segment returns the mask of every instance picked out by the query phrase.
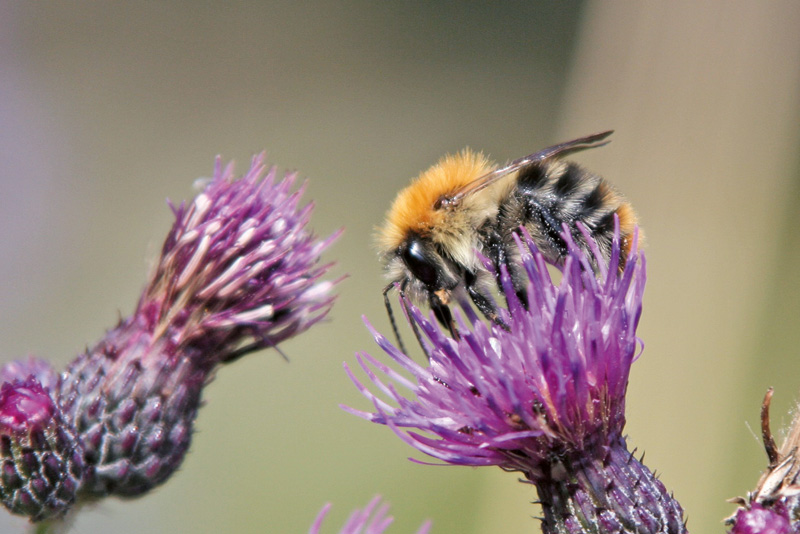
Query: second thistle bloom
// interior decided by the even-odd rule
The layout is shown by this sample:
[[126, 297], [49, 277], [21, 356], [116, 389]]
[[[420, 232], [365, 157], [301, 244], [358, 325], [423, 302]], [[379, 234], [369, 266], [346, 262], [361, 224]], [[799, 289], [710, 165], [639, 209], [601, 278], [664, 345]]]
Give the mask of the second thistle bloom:
[[161, 257], [133, 315], [108, 332], [101, 341], [76, 359], [62, 376], [57, 394], [61, 407], [80, 435], [89, 472], [81, 493], [94, 497], [107, 495], [136, 496], [163, 482], [178, 468], [188, 448], [203, 388], [217, 367], [258, 349], [275, 347], [282, 341], [307, 329], [325, 316], [334, 301], [330, 292], [333, 282], [320, 279], [329, 266], [319, 265], [319, 256], [336, 236], [321, 241], [307, 228], [312, 206], [299, 207], [302, 190], [293, 192], [293, 175], [277, 180], [275, 170], [267, 170], [259, 156], [244, 177], [235, 180], [232, 166], [222, 167], [218, 159], [214, 176], [192, 203], [174, 208], [176, 219], [162, 249]]
[[[544, 259], [529, 240], [520, 250], [529, 281], [525, 304], [518, 299], [506, 271], [500, 276], [508, 304], [505, 328], [481, 322], [467, 305], [458, 319], [461, 340], [455, 340], [411, 306], [410, 317], [419, 324], [430, 360], [427, 367], [418, 364], [373, 330], [377, 342], [394, 361], [413, 376], [411, 380], [367, 354], [358, 355], [358, 362], [382, 395], [371, 392], [348, 371], [363, 394], [374, 404], [375, 412], [350, 411], [372, 421], [390, 426], [403, 440], [423, 452], [448, 463], [460, 465], [493, 465], [523, 473], [538, 489], [545, 515], [544, 532], [685, 532], [681, 509], [657, 479], [629, 453], [622, 433], [625, 422], [625, 396], [631, 363], [637, 358], [636, 328], [641, 314], [645, 277], [645, 259], [633, 250], [621, 271], [616, 268], [621, 253], [617, 230], [609, 268], [589, 236], [585, 236], [593, 255], [576, 246], [568, 234], [563, 235], [570, 248], [558, 283], [552, 281]], [[412, 398], [397, 391], [397, 385], [411, 391]], [[591, 265], [599, 265], [597, 274]]]
[[278, 180], [274, 169], [267, 171], [262, 155], [255, 158], [248, 173], [240, 179], [234, 179], [232, 163], [223, 168], [218, 158], [213, 179], [188, 207], [183, 205], [175, 209], [176, 221], [164, 244], [160, 260], [135, 314], [148, 323], [148, 327], [157, 334], [169, 333], [175, 343], [199, 347], [209, 359], [227, 361], [250, 351], [274, 345], [305, 330], [325, 316], [333, 301], [330, 290], [334, 283], [320, 279], [329, 267], [318, 265], [320, 255], [338, 235], [320, 241], [308, 228], [313, 205], [299, 206], [304, 187], [293, 192], [295, 174]]

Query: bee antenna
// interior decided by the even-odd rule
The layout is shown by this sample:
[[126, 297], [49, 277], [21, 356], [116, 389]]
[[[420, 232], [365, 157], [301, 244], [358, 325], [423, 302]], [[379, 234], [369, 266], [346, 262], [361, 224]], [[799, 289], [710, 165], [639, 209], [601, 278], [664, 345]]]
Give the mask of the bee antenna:
[[390, 322], [393, 331], [398, 344], [398, 347], [403, 354], [408, 354], [400, 336], [399, 332], [391, 305], [390, 300], [387, 293], [394, 287], [395, 283], [390, 283], [384, 288], [382, 292], [386, 309]]
[[407, 308], [408, 302], [405, 297], [404, 288], [404, 284], [400, 286], [401, 304], [408, 319], [409, 323], [421, 349], [430, 363], [431, 355], [423, 341], [423, 338], [420, 332], [418, 324], [414, 317]]
[[[406, 307], [407, 303], [405, 292], [405, 286], [408, 280], [404, 280], [397, 288], [401, 298], [401, 305], [419, 345], [430, 362], [431, 356], [424, 343], [417, 323], [414, 319], [412, 315]], [[388, 294], [391, 289], [395, 287], [395, 283], [391, 283], [384, 288], [383, 292], [384, 302], [398, 346], [397, 348], [403, 353], [407, 355], [409, 354], [400, 336]]]

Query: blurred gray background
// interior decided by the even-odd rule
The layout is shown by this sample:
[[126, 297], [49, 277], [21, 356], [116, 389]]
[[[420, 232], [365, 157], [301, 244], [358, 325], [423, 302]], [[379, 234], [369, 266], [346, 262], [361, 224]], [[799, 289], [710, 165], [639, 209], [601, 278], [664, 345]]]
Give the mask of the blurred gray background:
[[[734, 509], [724, 500], [751, 490], [767, 460], [755, 435], [761, 398], [767, 386], [775, 385], [774, 425], [786, 425], [800, 386], [800, 267], [798, 151], [800, 86], [800, 4], [793, 2], [502, 2], [350, 2], [303, 2], [1, 2], [0, 20], [0, 361], [37, 354], [62, 366], [132, 309], [172, 218], [164, 199], [191, 199], [194, 179], [211, 174], [215, 155], [235, 160], [243, 172], [252, 154], [264, 150], [280, 169], [297, 170], [311, 182], [305, 198], [316, 202], [313, 226], [320, 235], [347, 228], [326, 259], [338, 261], [335, 274], [349, 273], [329, 321], [282, 347], [291, 363], [266, 350], [222, 370], [207, 390], [191, 452], [173, 480], [135, 501], [108, 500], [79, 514], [73, 532], [305, 532], [326, 500], [335, 503], [326, 530], [334, 533], [350, 511], [378, 492], [391, 502], [397, 522], [390, 532], [411, 532], [426, 518], [434, 519], [433, 533], [538, 532], [535, 490], [498, 469], [419, 466], [405, 458], [422, 458], [385, 429], [341, 412], [340, 403], [368, 409], [341, 369], [359, 350], [380, 353], [360, 321], [362, 314], [388, 332], [380, 291], [384, 283], [372, 236], [397, 190], [443, 154], [470, 145], [503, 162], [565, 139], [614, 128], [613, 144], [576, 158], [617, 185], [636, 206], [647, 233], [649, 278], [640, 333], [647, 347], [632, 372], [628, 398], [628, 439], [684, 505], [693, 532], [722, 532], [720, 520]], [[0, 531], [24, 530], [25, 522], [0, 512]]]

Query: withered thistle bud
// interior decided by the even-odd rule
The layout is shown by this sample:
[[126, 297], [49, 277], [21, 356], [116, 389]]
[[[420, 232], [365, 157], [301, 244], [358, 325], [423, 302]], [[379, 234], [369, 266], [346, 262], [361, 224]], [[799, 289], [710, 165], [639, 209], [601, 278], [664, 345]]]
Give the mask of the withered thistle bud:
[[731, 527], [730, 534], [797, 534], [800, 530], [800, 411], [795, 416], [789, 434], [780, 448], [777, 447], [771, 431], [769, 411], [773, 391], [770, 387], [764, 399], [761, 414], [762, 437], [769, 462], [767, 469], [759, 481], [755, 490], [744, 497], [740, 497], [730, 500], [739, 505], [737, 511], [725, 521]]

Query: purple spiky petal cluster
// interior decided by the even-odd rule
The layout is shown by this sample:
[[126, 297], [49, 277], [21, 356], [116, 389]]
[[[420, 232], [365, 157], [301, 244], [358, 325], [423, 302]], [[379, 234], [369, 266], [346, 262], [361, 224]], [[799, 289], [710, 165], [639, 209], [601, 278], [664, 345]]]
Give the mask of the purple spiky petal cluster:
[[[172, 208], [177, 218], [164, 244], [159, 261], [133, 315], [121, 321], [96, 344], [75, 359], [60, 376], [40, 361], [7, 364], [0, 372], [4, 384], [0, 420], [15, 422], [0, 426], [5, 468], [0, 494], [11, 511], [38, 520], [49, 516], [45, 509], [56, 498], [64, 505], [50, 516], [65, 512], [75, 499], [93, 500], [110, 495], [137, 496], [165, 481], [179, 467], [188, 448], [203, 389], [219, 366], [256, 350], [273, 347], [322, 320], [333, 304], [331, 289], [335, 282], [321, 279], [330, 266], [320, 264], [320, 255], [336, 237], [320, 240], [307, 228], [313, 206], [299, 207], [303, 187], [293, 192], [294, 174], [278, 180], [275, 170], [266, 170], [262, 156], [255, 157], [249, 170], [241, 179], [234, 179], [232, 164], [223, 168], [218, 158], [213, 177], [192, 203]], [[28, 505], [25, 490], [44, 504], [35, 509]], [[67, 497], [63, 487], [72, 484], [73, 496]]]
[[544, 511], [543, 532], [685, 532], [681, 508], [652, 473], [629, 453], [622, 432], [625, 421], [625, 395], [631, 363], [637, 358], [636, 328], [640, 318], [645, 280], [645, 260], [635, 249], [629, 255], [623, 269], [619, 270], [620, 246], [618, 229], [609, 262], [605, 261], [589, 234], [584, 235], [593, 255], [576, 246], [569, 233], [563, 236], [570, 247], [558, 284], [551, 279], [544, 259], [530, 240], [520, 246], [522, 262], [529, 279], [525, 306], [517, 297], [504, 266], [500, 277], [509, 306], [504, 318], [509, 330], [482, 322], [467, 304], [457, 316], [461, 340], [455, 340], [434, 321], [404, 302], [423, 335], [424, 350], [429, 356], [428, 366], [419, 365], [367, 324], [380, 346], [412, 379], [366, 354], [356, 355], [359, 363], [379, 394], [362, 384], [346, 366], [348, 374], [374, 408], [373, 412], [345, 409], [368, 420], [389, 426], [400, 438], [420, 451], [452, 465], [495, 465], [522, 473], [537, 487]]
[[[364, 509], [355, 509], [339, 532], [339, 534], [382, 534], [393, 521], [393, 517], [388, 515], [389, 505], [385, 503], [381, 504], [381, 498], [376, 495], [367, 505]], [[325, 517], [332, 507], [330, 502], [323, 507], [309, 530], [309, 534], [319, 534]], [[425, 521], [416, 534], [426, 534], [430, 531], [431, 521]]]
[[292, 192], [296, 174], [289, 175], [276, 182], [276, 169], [266, 170], [263, 154], [254, 158], [250, 170], [240, 179], [234, 179], [232, 163], [223, 168], [218, 157], [213, 179], [189, 206], [181, 205], [174, 209], [176, 221], [165, 241], [157, 267], [140, 301], [135, 315], [155, 334], [169, 337], [176, 345], [198, 347], [207, 358], [223, 362], [242, 355], [245, 351], [275, 346], [282, 341], [304, 331], [324, 317], [334, 301], [330, 293], [333, 282], [320, 279], [330, 265], [318, 265], [320, 255], [338, 236], [339, 232], [324, 240], [319, 240], [307, 227], [314, 205], [298, 206], [305, 186]]
[[[523, 470], [536, 477], [549, 465], [553, 451], [583, 451], [601, 447], [620, 436], [625, 422], [624, 403], [630, 365], [636, 356], [637, 340], [635, 333], [640, 314], [644, 282], [644, 259], [633, 253], [621, 275], [606, 268], [597, 280], [585, 254], [573, 246], [563, 268], [562, 279], [558, 286], [552, 281], [542, 256], [531, 243], [523, 249], [522, 262], [529, 276], [527, 310], [517, 297], [505, 272], [502, 277], [508, 299], [509, 330], [479, 321], [469, 306], [458, 316], [461, 341], [456, 341], [434, 321], [427, 319], [413, 306], [410, 313], [427, 338], [428, 367], [422, 366], [400, 352], [367, 322], [379, 346], [416, 379], [411, 382], [366, 353], [357, 356], [358, 362], [391, 404], [362, 385], [348, 369], [348, 373], [376, 409], [373, 413], [350, 410], [358, 415], [397, 429], [420, 428], [432, 437], [401, 431], [400, 436], [418, 449], [445, 462], [462, 465], [497, 465], [510, 470]], [[370, 365], [396, 384], [410, 390], [417, 397], [411, 401], [373, 372]]]

